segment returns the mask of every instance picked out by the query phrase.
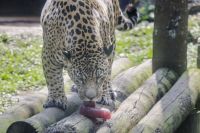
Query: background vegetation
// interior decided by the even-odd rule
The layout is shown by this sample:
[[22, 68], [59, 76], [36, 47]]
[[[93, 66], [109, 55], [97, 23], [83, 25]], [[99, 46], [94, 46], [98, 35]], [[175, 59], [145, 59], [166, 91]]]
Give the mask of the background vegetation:
[[[13, 100], [13, 96], [23, 91], [32, 90], [37, 90], [44, 87], [45, 81], [42, 70], [41, 57], [42, 37], [36, 37], [22, 38], [8, 35], [4, 34], [0, 34], [0, 112], [3, 112], [6, 106], [16, 102], [18, 100]], [[145, 8], [140, 8], [141, 16], [141, 23], [132, 30], [123, 32], [116, 31], [117, 43], [116, 54], [116, 58], [121, 57], [127, 57], [131, 59], [136, 65], [152, 57], [152, 43], [153, 23], [150, 22], [153, 20], [153, 15], [151, 15], [154, 8], [153, 6], [145, 6]], [[188, 67], [196, 67], [197, 47], [200, 42], [200, 15], [190, 16], [189, 26], [188, 41]]]

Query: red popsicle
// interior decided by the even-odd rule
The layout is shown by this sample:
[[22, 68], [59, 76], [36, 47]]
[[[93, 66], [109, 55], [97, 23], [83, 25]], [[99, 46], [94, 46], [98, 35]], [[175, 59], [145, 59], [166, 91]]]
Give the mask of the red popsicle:
[[108, 109], [104, 108], [95, 108], [95, 102], [94, 104], [91, 102], [87, 103], [89, 102], [85, 103], [84, 101], [84, 106], [83, 104], [80, 108], [80, 114], [81, 114], [87, 117], [92, 118], [102, 118], [104, 121], [110, 119], [111, 117], [111, 113]]

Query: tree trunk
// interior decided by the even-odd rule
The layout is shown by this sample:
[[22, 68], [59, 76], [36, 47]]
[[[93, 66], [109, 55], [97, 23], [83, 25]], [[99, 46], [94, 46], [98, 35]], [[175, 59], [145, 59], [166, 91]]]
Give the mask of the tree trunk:
[[[80, 120], [79, 125], [91, 123], [89, 119], [85, 118], [83, 121], [82, 118], [84, 117], [78, 117], [76, 116], [80, 114], [69, 116], [71, 114], [77, 110], [79, 105], [81, 104], [80, 100], [78, 100], [78, 96], [71, 96], [71, 98], [69, 98], [69, 107], [71, 109], [64, 113], [64, 111], [57, 109], [56, 111], [55, 108], [50, 108], [24, 121], [22, 121], [16, 122], [11, 125], [8, 130], [8, 133], [26, 133], [30, 131], [37, 131], [37, 133], [43, 133], [45, 129], [46, 128], [51, 124], [56, 122], [67, 116], [68, 116], [70, 117], [70, 123], [72, 123]], [[127, 95], [127, 93], [124, 94], [123, 91], [120, 91], [122, 85], [122, 82], [119, 81], [124, 81], [128, 80], [130, 81], [125, 83], [127, 83], [125, 88], [122, 89], [124, 89], [128, 88], [128, 90], [131, 84], [132, 88], [132, 92], [133, 91], [147, 79], [151, 74], [152, 65], [151, 61], [148, 61], [134, 68], [131, 68], [116, 77], [117, 82], [113, 81], [114, 86], [119, 86], [120, 88], [116, 88], [116, 93], [117, 91], [118, 95], [117, 99], [124, 99], [119, 97], [123, 97]], [[133, 79], [135, 84], [132, 83], [132, 82]], [[132, 79], [131, 81], [129, 78], [133, 78]], [[61, 115], [56, 115], [59, 114]], [[68, 119], [69, 119], [69, 118], [65, 118]]]
[[[140, 121], [148, 112], [157, 101], [169, 90], [176, 81], [178, 78], [177, 74], [175, 74], [175, 72], [168, 69], [160, 69], [155, 73], [138, 89], [133, 93], [121, 104], [119, 108], [112, 116], [111, 120], [107, 121], [97, 132], [98, 133], [126, 133]], [[110, 126], [107, 125], [109, 124]]]
[[[6, 112], [2, 115], [0, 117], [0, 133], [5, 133], [10, 124], [16, 121], [20, 121], [28, 118], [42, 111], [43, 111], [43, 104], [45, 101], [46, 100], [48, 91], [46, 87], [45, 89], [40, 90], [40, 91], [33, 94], [31, 94], [22, 98], [20, 96], [19, 102], [17, 105], [11, 108]], [[133, 64], [129, 59], [125, 58], [122, 58], [115, 60], [112, 67], [112, 78], [113, 78], [120, 73], [131, 67]], [[72, 83], [69, 77], [65, 78], [65, 87], [69, 89], [71, 87]]]
[[186, 118], [186, 119], [180, 126], [175, 133], [200, 133], [200, 111], [196, 109]]
[[157, 103], [143, 119], [132, 129], [130, 133], [172, 133], [176, 131], [176, 130], [189, 114], [194, 108], [199, 96], [200, 88], [200, 82], [199, 84], [200, 78], [200, 70], [198, 69], [193, 69], [184, 73], [176, 83], [164, 97], [158, 102]]
[[155, 17], [153, 41], [153, 71], [155, 71], [159, 68], [161, 68], [165, 67], [171, 69], [175, 71], [180, 75], [186, 70], [187, 64], [186, 56], [187, 47], [186, 36], [187, 38], [188, 18], [188, 1], [186, 0], [156, 0], [155, 5]]

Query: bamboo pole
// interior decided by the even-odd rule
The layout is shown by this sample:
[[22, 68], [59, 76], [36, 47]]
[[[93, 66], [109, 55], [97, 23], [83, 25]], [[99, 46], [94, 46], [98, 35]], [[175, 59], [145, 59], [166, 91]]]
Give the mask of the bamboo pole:
[[129, 132], [132, 133], [172, 133], [176, 131], [176, 130], [189, 114], [194, 108], [199, 96], [200, 88], [200, 82], [199, 84], [200, 78], [200, 70], [198, 69], [192, 69], [185, 72], [171, 89], [161, 100], [157, 102], [157, 103], [143, 119]]

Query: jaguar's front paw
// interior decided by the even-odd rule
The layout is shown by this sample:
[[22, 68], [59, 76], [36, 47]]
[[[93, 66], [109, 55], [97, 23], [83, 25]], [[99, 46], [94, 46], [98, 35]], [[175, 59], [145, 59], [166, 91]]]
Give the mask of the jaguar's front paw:
[[133, 20], [135, 24], [138, 20], [139, 16], [139, 12], [138, 12], [136, 7], [133, 6], [135, 5], [129, 4], [126, 8], [126, 13], [128, 16], [130, 20], [131, 18], [132, 22]]
[[67, 105], [68, 101], [67, 103], [67, 97], [58, 98], [54, 98], [48, 97], [47, 101], [46, 102], [43, 106], [44, 108], [55, 107], [59, 108], [63, 110], [67, 110]]

